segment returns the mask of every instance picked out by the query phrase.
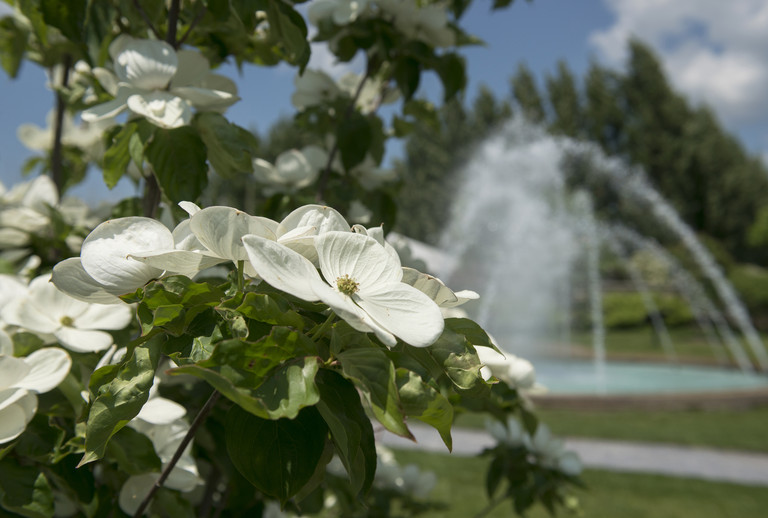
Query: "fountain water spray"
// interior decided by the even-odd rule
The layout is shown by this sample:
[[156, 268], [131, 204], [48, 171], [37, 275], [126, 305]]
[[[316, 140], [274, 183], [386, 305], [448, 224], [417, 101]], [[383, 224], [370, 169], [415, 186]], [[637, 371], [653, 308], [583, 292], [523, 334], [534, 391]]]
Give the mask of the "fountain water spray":
[[[563, 322], [556, 322], [557, 309], [563, 306], [557, 297], [568, 292], [563, 283], [570, 283], [572, 266], [581, 252], [577, 244], [585, 226], [574, 216], [556, 208], [567, 205], [566, 175], [562, 166], [563, 159], [574, 155], [589, 159], [589, 176], [606, 179], [620, 195], [645, 204], [650, 214], [680, 239], [712, 285], [726, 310], [747, 341], [760, 368], [768, 371], [768, 355], [741, 302], [710, 254], [670, 205], [649, 183], [639, 169], [628, 167], [619, 160], [606, 157], [597, 146], [548, 134], [516, 117], [506, 125], [499, 135], [484, 144], [465, 170], [465, 182], [460, 189], [453, 207], [452, 219], [443, 237], [442, 248], [462, 266], [457, 271], [469, 276], [471, 280], [454, 278], [453, 269], [437, 273], [455, 285], [485, 287], [482, 323], [499, 339], [501, 347], [517, 354], [532, 356], [551, 347], [564, 332], [554, 333]], [[713, 320], [741, 369], [746, 369], [749, 361], [725, 322]], [[600, 346], [595, 345], [595, 356], [602, 357]]]

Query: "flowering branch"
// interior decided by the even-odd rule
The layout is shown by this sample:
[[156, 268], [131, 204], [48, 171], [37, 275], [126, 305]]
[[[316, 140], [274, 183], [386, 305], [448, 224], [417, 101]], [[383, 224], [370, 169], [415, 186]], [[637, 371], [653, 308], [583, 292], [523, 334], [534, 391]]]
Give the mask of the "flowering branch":
[[[66, 109], [66, 102], [63, 93], [57, 88], [56, 95], [56, 106], [54, 126], [54, 137], [51, 155], [51, 175], [59, 196], [61, 196], [64, 186], [63, 169], [63, 156], [62, 141], [64, 113]], [[65, 54], [62, 63], [63, 70], [60, 88], [65, 88], [68, 84], [72, 58], [69, 54]]]
[[134, 518], [140, 518], [148, 506], [157, 490], [161, 488], [163, 484], [189, 444], [194, 436], [197, 430], [210, 412], [221, 395], [219, 391], [214, 391], [208, 399], [203, 407], [198, 413], [170, 461], [141, 503], [134, 514]]
[[[330, 174], [333, 161], [338, 150], [338, 142], [335, 140], [328, 157], [328, 159], [321, 176], [318, 181], [317, 187], [316, 200], [318, 203], [322, 202], [327, 184]], [[363, 75], [350, 103], [347, 108], [343, 116], [342, 120], [345, 120], [349, 118], [354, 110], [355, 106], [364, 86], [365, 82], [369, 76], [369, 72], [367, 69], [365, 75]]]

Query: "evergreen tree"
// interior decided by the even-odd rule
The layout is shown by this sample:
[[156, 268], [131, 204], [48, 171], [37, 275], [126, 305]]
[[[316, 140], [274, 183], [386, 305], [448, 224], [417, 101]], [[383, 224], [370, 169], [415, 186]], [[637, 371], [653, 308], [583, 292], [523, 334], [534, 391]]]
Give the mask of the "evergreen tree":
[[564, 135], [575, 138], [581, 136], [584, 130], [583, 113], [584, 109], [576, 83], [573, 75], [564, 61], [559, 61], [557, 75], [546, 79], [547, 92], [553, 109], [553, 120], [548, 128], [553, 134]]
[[510, 80], [513, 99], [515, 100], [525, 118], [530, 121], [536, 123], [543, 123], [546, 118], [542, 97], [539, 92], [534, 78], [530, 70], [525, 64], [521, 63], [518, 67], [516, 74]]

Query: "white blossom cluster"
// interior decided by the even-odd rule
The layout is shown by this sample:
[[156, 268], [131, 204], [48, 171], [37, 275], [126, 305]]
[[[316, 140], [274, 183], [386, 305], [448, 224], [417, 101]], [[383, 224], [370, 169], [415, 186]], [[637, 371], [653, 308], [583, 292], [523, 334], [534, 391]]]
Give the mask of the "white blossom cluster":
[[486, 421], [486, 427], [489, 433], [500, 443], [510, 447], [524, 447], [535, 457], [539, 460], [542, 466], [557, 470], [568, 476], [578, 476], [582, 470], [582, 465], [578, 456], [574, 451], [566, 450], [563, 440], [554, 436], [545, 424], [539, 423], [534, 434], [530, 435], [516, 418], [510, 416], [505, 424], [495, 420]]
[[295, 210], [279, 222], [247, 214], [234, 208], [219, 206], [202, 209], [189, 202], [181, 202], [181, 206], [191, 215], [172, 231], [156, 220], [140, 217], [131, 217], [109, 220], [96, 227], [84, 241], [80, 257], [64, 260], [54, 268], [52, 281], [60, 290], [81, 301], [103, 303], [119, 303], [117, 296], [133, 292], [152, 279], [178, 274], [192, 277], [202, 270], [223, 262], [243, 263], [245, 275], [255, 280], [261, 280], [289, 294], [308, 301], [321, 301], [357, 330], [374, 333], [385, 345], [394, 346], [398, 338], [413, 346], [426, 347], [438, 339], [444, 327], [440, 306], [457, 305], [478, 295], [471, 292], [455, 294], [438, 280], [401, 267], [399, 256], [393, 247], [386, 242], [381, 227], [367, 228], [360, 225], [351, 226], [335, 209], [317, 205], [308, 205]]

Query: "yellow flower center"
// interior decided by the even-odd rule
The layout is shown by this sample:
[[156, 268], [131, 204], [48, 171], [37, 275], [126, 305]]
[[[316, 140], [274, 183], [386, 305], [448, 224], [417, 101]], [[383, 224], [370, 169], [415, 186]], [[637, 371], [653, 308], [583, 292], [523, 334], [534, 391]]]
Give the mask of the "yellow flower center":
[[340, 292], [350, 296], [357, 292], [360, 284], [346, 274], [342, 277], [339, 277], [336, 279], [337, 287]]
[[70, 327], [74, 324], [72, 323], [74, 322], [72, 318], [68, 316], [62, 316], [60, 320], [61, 325], [65, 327]]

